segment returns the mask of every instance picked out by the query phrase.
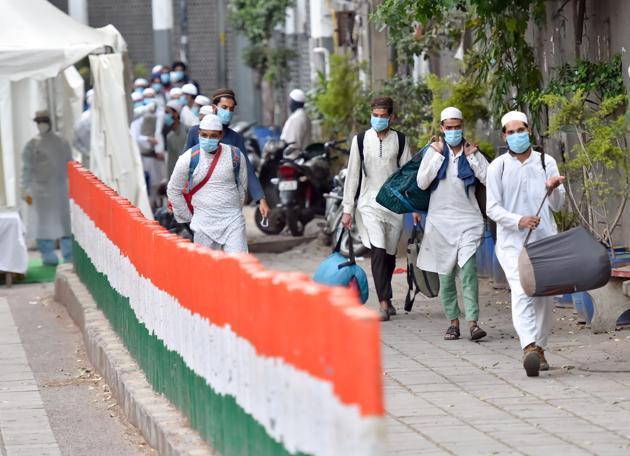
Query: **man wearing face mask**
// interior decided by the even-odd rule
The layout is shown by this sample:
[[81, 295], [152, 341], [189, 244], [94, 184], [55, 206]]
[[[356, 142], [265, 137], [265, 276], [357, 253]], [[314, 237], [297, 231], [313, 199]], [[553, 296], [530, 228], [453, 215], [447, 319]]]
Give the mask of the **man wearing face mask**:
[[292, 113], [285, 123], [280, 138], [288, 143], [294, 143], [295, 147], [302, 150], [310, 144], [310, 121], [304, 109], [305, 99], [305, 95], [303, 91], [299, 89], [295, 89], [289, 94], [290, 102], [289, 108]]
[[[208, 114], [201, 120], [199, 134], [199, 145], [190, 149], [180, 156], [168, 184], [167, 190], [168, 198], [172, 205], [175, 218], [179, 223], [189, 223], [194, 235], [194, 242], [229, 253], [247, 252], [247, 242], [245, 230], [245, 220], [242, 212], [247, 186], [247, 170], [244, 164], [244, 155], [237, 147], [220, 144], [223, 134], [223, 124], [215, 114]], [[192, 180], [188, 182], [192, 166], [191, 162], [196, 156], [198, 161], [192, 173]], [[184, 195], [185, 190], [189, 193], [193, 193], [189, 206]]]
[[176, 163], [181, 153], [186, 141], [187, 135], [187, 130], [180, 121], [179, 116], [181, 105], [173, 100], [168, 102], [165, 109], [164, 122], [165, 128], [169, 128], [166, 137], [167, 165], [167, 179], [171, 176]]
[[[253, 167], [248, 157], [244, 140], [241, 135], [229, 127], [233, 117], [237, 104], [234, 91], [230, 89], [225, 88], [216, 90], [212, 95], [212, 103], [217, 115], [222, 121], [224, 129], [224, 135], [220, 143], [235, 146], [243, 152], [246, 160], [248, 177], [248, 189], [251, 199], [259, 203], [259, 207], [262, 217], [267, 219], [269, 212], [269, 207], [266, 201], [262, 187]], [[192, 147], [198, 143], [198, 126], [193, 126], [188, 133], [188, 138], [186, 144], [186, 150]]]
[[[544, 354], [544, 350], [553, 321], [551, 297], [529, 297], [524, 292], [519, 279], [518, 260], [527, 232], [532, 229], [531, 242], [555, 235], [557, 230], [552, 211], [560, 210], [564, 201], [565, 191], [563, 185], [565, 178], [559, 175], [557, 163], [554, 158], [532, 150], [527, 116], [523, 112], [511, 111], [504, 115], [501, 121], [503, 137], [508, 146], [508, 152], [494, 160], [489, 166], [487, 176], [487, 215], [497, 223], [496, 255], [504, 271], [511, 290], [513, 323], [520, 340], [523, 351], [523, 365], [527, 376], [538, 376], [540, 371], [550, 369]], [[546, 194], [548, 194], [538, 217], [538, 209]]]
[[22, 157], [22, 172], [21, 185], [23, 198], [29, 205], [33, 204], [37, 219], [34, 229], [35, 238], [44, 264], [54, 266], [58, 264], [59, 260], [54, 250], [55, 239], [60, 239], [60, 245], [64, 261], [69, 263], [72, 259], [72, 249], [68, 189], [67, 163], [73, 159], [69, 143], [51, 130], [50, 116], [47, 110], [35, 112], [35, 120], [39, 133], [25, 145]]
[[199, 123], [199, 119], [194, 110], [193, 109], [195, 106], [195, 99], [198, 95], [197, 88], [192, 84], [185, 84], [182, 88], [182, 95], [179, 100], [183, 102], [183, 106], [181, 112], [181, 120], [184, 125], [189, 128]]
[[391, 174], [411, 158], [410, 148], [403, 135], [390, 129], [390, 125], [394, 118], [393, 101], [390, 97], [378, 97], [371, 101], [371, 129], [353, 138], [351, 148], [344, 191], [342, 225], [347, 228], [352, 228], [354, 214], [363, 244], [371, 250], [371, 266], [380, 308], [380, 319], [386, 321], [397, 312], [391, 302], [393, 296], [391, 283], [396, 261], [396, 253], [403, 226], [403, 216], [392, 212], [376, 202], [376, 197], [381, 187]]
[[460, 338], [460, 309], [458, 302], [455, 278], [458, 271], [462, 285], [465, 318], [469, 323], [470, 339], [474, 341], [486, 337], [486, 332], [478, 326], [479, 308], [478, 299], [479, 295], [475, 256], [483, 234], [484, 222], [475, 194], [475, 185], [485, 184], [488, 162], [475, 146], [465, 142], [463, 135], [464, 122], [462, 112], [454, 107], [448, 107], [441, 112], [440, 127], [442, 135], [439, 141], [432, 143], [425, 154], [418, 170], [417, 183], [420, 189], [432, 191], [425, 227], [425, 231], [418, 260], [418, 268], [438, 273], [440, 282], [439, 298], [450, 324], [444, 336], [444, 340], [455, 340]]

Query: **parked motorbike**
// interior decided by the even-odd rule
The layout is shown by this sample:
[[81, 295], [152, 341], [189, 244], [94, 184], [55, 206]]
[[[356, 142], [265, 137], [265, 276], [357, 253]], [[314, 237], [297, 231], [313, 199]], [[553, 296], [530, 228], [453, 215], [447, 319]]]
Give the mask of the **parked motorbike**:
[[[345, 256], [349, 256], [349, 245], [350, 239], [346, 231], [344, 231], [341, 222], [343, 214], [343, 207], [342, 203], [343, 199], [345, 182], [347, 175], [347, 168], [343, 168], [339, 172], [333, 179], [332, 187], [330, 191], [324, 195], [326, 202], [324, 221], [321, 226], [328, 244], [332, 244], [336, 243], [340, 236], [343, 236], [340, 248], [340, 253]], [[351, 231], [352, 246], [355, 255], [359, 256], [364, 254], [368, 250], [361, 241], [356, 224], [353, 224]], [[329, 148], [333, 148], [345, 154], [350, 152], [337, 146], [342, 142], [326, 143]]]

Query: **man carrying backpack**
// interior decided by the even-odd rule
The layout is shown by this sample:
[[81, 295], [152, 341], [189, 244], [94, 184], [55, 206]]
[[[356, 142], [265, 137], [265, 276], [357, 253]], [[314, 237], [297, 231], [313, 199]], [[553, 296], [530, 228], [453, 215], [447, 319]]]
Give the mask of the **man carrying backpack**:
[[444, 336], [444, 340], [457, 340], [460, 336], [459, 309], [455, 277], [458, 270], [462, 285], [465, 317], [469, 324], [471, 340], [479, 340], [487, 335], [477, 324], [479, 315], [478, 286], [475, 254], [483, 236], [484, 222], [475, 193], [475, 185], [485, 184], [488, 162], [475, 145], [467, 144], [463, 137], [463, 115], [459, 109], [450, 106], [441, 112], [441, 134], [439, 142], [433, 142], [427, 150], [418, 170], [417, 181], [419, 188], [432, 191], [426, 222], [425, 232], [418, 259], [418, 268], [438, 273], [440, 285], [439, 297], [450, 324]]
[[392, 212], [376, 202], [376, 197], [383, 184], [391, 174], [412, 157], [404, 135], [390, 129], [390, 125], [394, 118], [393, 100], [388, 97], [378, 97], [371, 101], [371, 128], [353, 138], [344, 190], [342, 225], [347, 228], [351, 228], [354, 214], [363, 244], [371, 250], [371, 265], [373, 277], [379, 301], [381, 321], [386, 321], [397, 312], [391, 302], [393, 296], [391, 282], [395, 267], [396, 253], [403, 226], [403, 216]]
[[199, 144], [188, 150], [178, 158], [167, 188], [168, 198], [172, 205], [175, 218], [179, 223], [190, 223], [190, 227], [194, 233], [194, 242], [229, 253], [247, 252], [247, 242], [245, 228], [245, 221], [242, 210], [247, 189], [247, 170], [243, 154], [237, 147], [220, 144], [223, 134], [223, 125], [219, 117], [213, 114], [207, 114], [200, 123], [199, 136]]

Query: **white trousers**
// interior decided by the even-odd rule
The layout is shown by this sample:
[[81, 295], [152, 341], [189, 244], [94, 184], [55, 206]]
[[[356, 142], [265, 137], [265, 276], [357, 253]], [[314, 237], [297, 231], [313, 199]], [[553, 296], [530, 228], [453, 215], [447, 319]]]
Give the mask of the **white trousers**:
[[497, 257], [504, 271], [511, 290], [513, 324], [520, 340], [521, 349], [533, 343], [542, 348], [546, 346], [553, 323], [553, 299], [549, 297], [530, 297], [525, 294], [520, 282], [518, 267], [518, 259], [520, 251], [513, 249], [496, 249]]
[[248, 251], [247, 240], [244, 228], [243, 230], [237, 230], [229, 236], [227, 238], [225, 244], [221, 244], [215, 241], [200, 231], [195, 231], [194, 236], [194, 242], [205, 246], [215, 250], [222, 250], [227, 253], [247, 253]]

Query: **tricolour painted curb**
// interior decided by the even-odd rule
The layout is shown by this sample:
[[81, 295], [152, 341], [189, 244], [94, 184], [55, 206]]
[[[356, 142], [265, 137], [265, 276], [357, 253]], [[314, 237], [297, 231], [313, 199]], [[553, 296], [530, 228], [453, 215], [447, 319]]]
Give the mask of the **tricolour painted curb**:
[[302, 274], [266, 271], [251, 255], [228, 256], [184, 241], [142, 217], [139, 211], [76, 164], [69, 165], [72, 224], [75, 241], [75, 271], [143, 371], [153, 388], [167, 397], [214, 448], [224, 455], [260, 455], [301, 454], [326, 455], [377, 455], [383, 452], [383, 408], [378, 317], [361, 306], [352, 291], [318, 286]]

